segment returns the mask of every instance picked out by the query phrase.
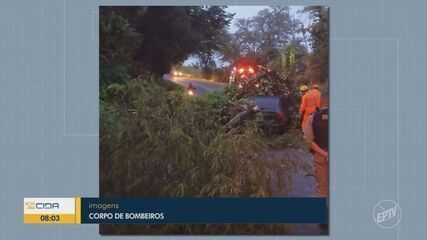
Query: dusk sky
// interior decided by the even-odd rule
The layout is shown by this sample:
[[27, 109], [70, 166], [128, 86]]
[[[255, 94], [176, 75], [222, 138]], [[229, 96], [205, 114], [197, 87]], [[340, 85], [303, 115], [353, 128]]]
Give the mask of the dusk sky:
[[[259, 11], [269, 7], [267, 6], [228, 6], [226, 10], [226, 11], [231, 13], [235, 13], [235, 15], [232, 23], [230, 27], [230, 31], [232, 32], [236, 31], [235, 26], [236, 19], [241, 18], [247, 18], [251, 17], [256, 16]], [[289, 6], [291, 14], [293, 14], [295, 18], [300, 20], [304, 25], [308, 25], [309, 23], [309, 18], [307, 14], [302, 13], [298, 13], [298, 11], [303, 9], [305, 7], [301, 6]]]

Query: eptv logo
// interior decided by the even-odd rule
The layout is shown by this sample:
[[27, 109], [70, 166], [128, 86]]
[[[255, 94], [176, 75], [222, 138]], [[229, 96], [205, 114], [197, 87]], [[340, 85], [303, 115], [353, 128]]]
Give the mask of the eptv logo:
[[383, 200], [376, 204], [374, 208], [373, 215], [374, 220], [378, 226], [385, 228], [392, 228], [399, 224], [401, 217], [401, 210], [398, 204], [395, 202], [391, 200]]
[[377, 223], [380, 223], [392, 218], [396, 216], [397, 208], [397, 206], [393, 206], [395, 207], [386, 210], [382, 212], [377, 213]]

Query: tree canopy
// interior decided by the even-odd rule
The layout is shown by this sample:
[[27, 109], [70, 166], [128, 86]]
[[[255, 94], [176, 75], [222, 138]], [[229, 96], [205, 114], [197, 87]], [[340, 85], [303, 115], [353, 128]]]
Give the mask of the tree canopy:
[[329, 13], [327, 8], [318, 6], [312, 6], [308, 7], [305, 7], [304, 11], [308, 13], [313, 23], [307, 29], [310, 34], [312, 39], [310, 44], [313, 50], [313, 51], [310, 57], [310, 67], [307, 74], [311, 78], [318, 82], [326, 82], [329, 77]]
[[100, 40], [101, 44], [100, 59], [101, 83], [120, 82], [129, 75], [139, 74], [142, 68], [144, 72], [159, 75], [168, 72], [173, 65], [182, 62], [191, 54], [203, 53], [208, 54], [215, 49], [220, 36], [224, 34], [233, 16], [225, 11], [223, 6], [212, 6], [206, 7], [198, 6], [184, 7], [150, 6], [148, 7], [102, 7], [100, 14]]
[[306, 7], [299, 13], [308, 15], [310, 19], [310, 25], [304, 25], [299, 17], [295, 17], [295, 12], [291, 13], [290, 7], [269, 7], [260, 11], [253, 17], [237, 19], [235, 22], [236, 32], [227, 31], [235, 14], [227, 13], [225, 6], [171, 6], [125, 7], [110, 6], [100, 8], [100, 84], [120, 83], [142, 74], [154, 75], [159, 76], [170, 71], [173, 66], [179, 65], [191, 55], [198, 59], [197, 66], [205, 78], [209, 78], [212, 74], [221, 73], [222, 77], [227, 70], [219, 70], [218, 59], [223, 62], [232, 62], [236, 59], [243, 56], [256, 57], [262, 59], [262, 63], [270, 67], [281, 75], [290, 75], [304, 82], [326, 82], [328, 78], [328, 43], [329, 39], [328, 22], [328, 9], [324, 7]]

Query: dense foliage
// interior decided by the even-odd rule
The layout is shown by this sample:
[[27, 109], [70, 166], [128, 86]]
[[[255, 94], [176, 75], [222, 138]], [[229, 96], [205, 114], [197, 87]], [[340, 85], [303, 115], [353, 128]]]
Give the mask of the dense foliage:
[[326, 83], [329, 77], [329, 12], [327, 8], [323, 7], [306, 7], [305, 10], [310, 16], [312, 23], [307, 29], [312, 37], [311, 46], [313, 48], [313, 52], [310, 56], [310, 68], [308, 69], [307, 76], [317, 82]]
[[129, 23], [127, 20], [114, 12], [107, 14], [101, 7], [100, 30], [100, 84], [101, 86], [110, 84], [111, 83], [123, 83], [131, 78], [132, 71], [135, 65], [133, 61], [133, 54], [138, 45], [141, 37]]
[[[254, 119], [243, 119], [231, 128], [224, 127], [237, 113], [251, 108], [250, 97], [256, 95], [278, 95], [288, 97], [291, 112], [296, 113], [299, 99], [298, 84], [308, 82], [307, 68], [316, 73], [324, 70], [325, 62], [318, 62], [313, 54], [326, 54], [324, 36], [311, 28], [324, 26], [324, 15], [316, 15], [321, 9], [307, 9], [315, 18], [309, 31], [311, 35], [319, 34], [311, 41], [312, 53], [302, 44], [303, 40], [297, 33], [302, 25], [292, 17], [288, 8], [278, 7], [263, 10], [256, 17], [238, 21], [238, 30], [235, 34], [227, 33], [226, 29], [233, 16], [225, 12], [224, 7], [213, 6], [209, 7], [102, 7], [100, 13], [100, 196], [105, 197], [120, 196], [133, 197], [248, 197], [286, 196], [291, 185], [291, 177], [298, 165], [296, 159], [273, 159], [270, 153], [278, 148], [302, 146], [301, 131], [291, 131], [279, 136], [266, 136], [259, 128]], [[159, 75], [169, 72], [173, 66], [195, 76], [208, 77], [217, 81], [227, 81], [229, 69], [216, 66], [214, 55], [230, 62], [241, 55], [259, 57], [267, 68], [255, 74], [244, 88], [229, 85], [223, 93], [214, 93], [201, 96], [188, 96], [181, 87], [161, 79]], [[101, 225], [102, 233], [142, 233], [146, 234], [193, 233], [225, 234], [229, 233], [250, 234], [277, 234], [289, 232], [289, 225], [193, 225], [173, 224], [169, 225]], [[200, 60], [194, 68], [188, 69], [179, 65], [190, 55], [197, 56]]]
[[155, 6], [141, 7], [114, 7], [101, 7], [100, 12], [100, 62], [101, 84], [117, 83], [138, 75], [142, 72], [150, 73], [159, 76], [169, 71], [173, 65], [182, 62], [191, 54], [197, 54], [210, 55], [215, 48], [217, 42], [221, 35], [225, 34], [225, 30], [233, 15], [225, 12], [224, 7], [218, 6], [203, 7], [199, 6], [184, 7], [159, 7]]
[[105, 94], [105, 100], [101, 101], [101, 166], [109, 168], [110, 172], [105, 176], [112, 181], [101, 186], [101, 192], [105, 195], [150, 196], [267, 196], [269, 187], [265, 177], [270, 173], [262, 157], [267, 148], [259, 130], [249, 122], [229, 131], [221, 131], [221, 118], [224, 113], [223, 107], [230, 104], [226, 97], [216, 94], [191, 99], [180, 90], [166, 91], [164, 87], [153, 84], [145, 84], [139, 81], [132, 81], [128, 84], [109, 88]]
[[[247, 196], [264, 197], [273, 195], [273, 188], [283, 189], [283, 186], [290, 186], [290, 171], [273, 172], [272, 164], [279, 164], [280, 160], [268, 161], [267, 153], [278, 142], [268, 141], [253, 121], [244, 121], [232, 130], [224, 130], [222, 119], [229, 117], [229, 106], [238, 105], [238, 101], [230, 99], [228, 95], [214, 94], [192, 98], [186, 95], [183, 91], [172, 86], [164, 86], [148, 81], [134, 80], [125, 85], [113, 84], [101, 93], [100, 114], [100, 163], [101, 171], [100, 191], [102, 197], [121, 196], [157, 196], [181, 197], [197, 196], [214, 197], [212, 196], [230, 197]], [[240, 232], [249, 231], [249, 226], [208, 226], [190, 228], [194, 231]], [[284, 227], [262, 226], [253, 226], [251, 231], [280, 228], [284, 232]], [[281, 187], [273, 185], [270, 178], [275, 175]], [[150, 227], [138, 227], [134, 231], [149, 231]], [[162, 233], [173, 229], [169, 226], [161, 228]], [[178, 224], [174, 231], [181, 228]]]

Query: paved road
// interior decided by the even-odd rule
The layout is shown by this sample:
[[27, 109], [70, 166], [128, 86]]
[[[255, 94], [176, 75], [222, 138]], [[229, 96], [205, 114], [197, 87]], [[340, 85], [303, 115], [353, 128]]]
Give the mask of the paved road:
[[190, 78], [186, 77], [179, 77], [171, 76], [168, 74], [166, 74], [162, 77], [166, 80], [171, 81], [184, 87], [185, 88], [187, 88], [190, 82], [196, 89], [195, 93], [199, 95], [204, 94], [205, 94], [216, 91], [217, 92], [221, 92], [224, 90], [225, 84], [219, 83], [214, 82], [203, 79]]
[[[269, 152], [271, 161], [281, 160], [281, 166], [294, 166], [291, 182], [291, 186], [288, 193], [288, 197], [315, 197], [315, 179], [313, 175], [312, 163], [313, 159], [311, 154], [301, 150], [291, 149], [281, 149], [279, 150], [273, 150]], [[298, 235], [322, 235], [327, 234], [327, 231], [320, 228], [318, 224], [291, 224], [292, 228], [291, 234]], [[283, 190], [277, 188], [277, 178], [273, 174], [272, 184], [273, 182], [272, 188], [274, 192], [274, 197], [279, 197], [283, 196]]]

